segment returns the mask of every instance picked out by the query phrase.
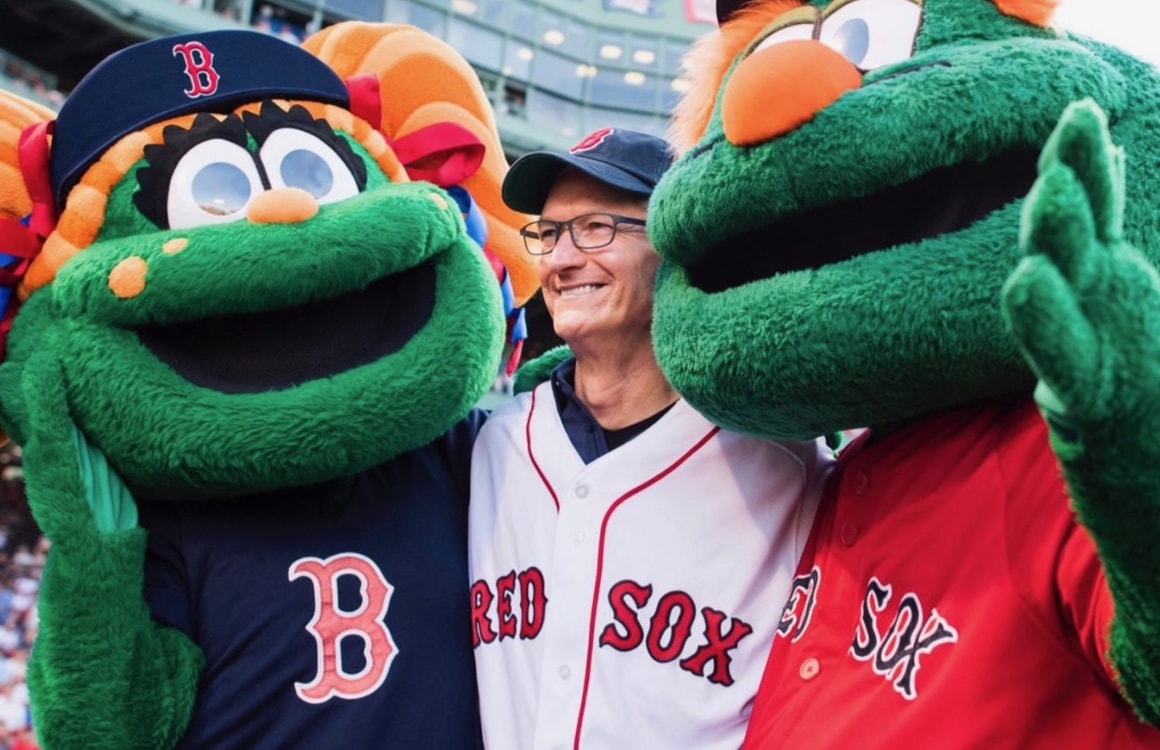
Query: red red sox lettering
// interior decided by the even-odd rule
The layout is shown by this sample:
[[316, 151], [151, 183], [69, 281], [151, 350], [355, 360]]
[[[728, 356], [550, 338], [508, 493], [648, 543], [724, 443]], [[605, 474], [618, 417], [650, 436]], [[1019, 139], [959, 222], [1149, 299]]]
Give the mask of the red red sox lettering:
[[[647, 636], [637, 616], [648, 604], [652, 596], [653, 587], [625, 579], [612, 586], [609, 592], [609, 601], [615, 622], [607, 625], [601, 634], [599, 644], [627, 652], [639, 647], [644, 642], [651, 657], [659, 663], [671, 662], [679, 657], [691, 637], [693, 624], [697, 614], [697, 607], [691, 596], [683, 591], [668, 592], [660, 598], [650, 619]], [[752, 632], [752, 626], [737, 618], [730, 618], [724, 613], [705, 606], [699, 612], [702, 618], [704, 643], [690, 656], [680, 660], [679, 666], [690, 673], [705, 677], [712, 683], [728, 686], [735, 682], [730, 670], [731, 653], [745, 636]], [[726, 619], [731, 619], [728, 632], [722, 632]]]
[[[695, 620], [700, 616], [702, 641], [691, 655], [678, 661], [679, 668], [725, 687], [733, 684], [730, 654], [753, 629], [748, 623], [709, 607], [698, 608], [691, 596], [683, 591], [668, 592], [659, 598], [645, 625], [640, 618], [653, 598], [653, 586], [623, 579], [609, 588], [608, 600], [612, 610], [612, 620], [602, 626], [598, 642], [600, 646], [627, 652], [643, 647], [657, 663], [669, 663], [678, 660], [693, 636]], [[487, 581], [476, 581], [472, 588], [473, 633], [475, 646], [518, 636], [522, 639], [535, 638], [542, 629], [548, 600], [544, 592], [544, 576], [536, 567], [517, 574], [513, 571], [497, 580], [494, 591]], [[522, 605], [517, 616], [513, 595], [518, 588]], [[491, 611], [493, 601], [497, 605], [494, 619]]]
[[[474, 646], [514, 637], [518, 634], [521, 639], [533, 639], [538, 635], [543, 625], [547, 604], [543, 572], [534, 567], [517, 574], [514, 570], [497, 580], [494, 592], [486, 580], [475, 581], [471, 589], [472, 605], [472, 626]], [[493, 627], [489, 612], [493, 601], [497, 601], [498, 628]], [[521, 605], [518, 622], [514, 611], [513, 598], [518, 586]]]

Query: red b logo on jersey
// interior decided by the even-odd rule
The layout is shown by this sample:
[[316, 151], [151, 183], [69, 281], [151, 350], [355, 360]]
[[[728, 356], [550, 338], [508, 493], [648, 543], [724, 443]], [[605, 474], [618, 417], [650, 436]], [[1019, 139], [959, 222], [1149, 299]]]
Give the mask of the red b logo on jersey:
[[211, 95], [216, 92], [220, 81], [220, 76], [213, 66], [213, 55], [202, 43], [195, 41], [176, 45], [171, 49], [174, 56], [181, 56], [185, 65], [185, 73], [190, 80], [192, 86], [183, 92], [189, 97], [194, 98]]
[[[317, 642], [318, 670], [316, 677], [310, 683], [295, 683], [295, 690], [301, 699], [310, 703], [322, 703], [334, 697], [349, 699], [362, 698], [378, 689], [384, 681], [398, 650], [383, 620], [393, 591], [376, 564], [365, 556], [353, 552], [331, 556], [325, 560], [309, 557], [294, 562], [289, 569], [289, 580], [304, 576], [309, 578], [314, 587], [316, 606], [314, 616], [306, 627]], [[349, 673], [343, 667], [339, 645], [340, 638], [357, 637], [364, 642], [365, 665], [359, 673]], [[341, 611], [337, 605], [338, 579], [347, 575], [359, 579], [362, 605], [354, 611]]]

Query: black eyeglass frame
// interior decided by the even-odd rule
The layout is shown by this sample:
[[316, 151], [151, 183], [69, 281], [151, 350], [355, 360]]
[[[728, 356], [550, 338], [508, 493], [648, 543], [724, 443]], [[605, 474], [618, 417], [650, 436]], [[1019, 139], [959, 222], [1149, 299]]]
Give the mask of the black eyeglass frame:
[[[565, 227], [574, 246], [581, 251], [596, 250], [610, 245], [615, 239], [619, 226], [623, 224], [642, 227], [646, 226], [646, 220], [632, 217], [603, 212], [589, 212], [561, 222], [540, 219], [527, 224], [520, 228], [519, 232], [524, 241], [525, 251], [534, 256], [544, 256], [553, 252]], [[574, 230], [574, 222], [593, 217], [605, 217], [609, 219], [612, 230], [611, 234], [607, 241], [594, 245], [583, 244], [578, 240]], [[543, 234], [534, 229], [544, 225], [553, 226], [557, 233], [557, 238], [551, 248], [537, 252], [530, 244], [537, 241], [542, 249], [543, 243], [539, 236]]]

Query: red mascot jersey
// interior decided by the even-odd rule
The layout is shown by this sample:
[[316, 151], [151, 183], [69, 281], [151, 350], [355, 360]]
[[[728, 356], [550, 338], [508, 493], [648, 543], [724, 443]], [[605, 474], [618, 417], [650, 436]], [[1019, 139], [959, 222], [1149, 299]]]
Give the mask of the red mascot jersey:
[[977, 404], [927, 419], [850, 450], [826, 493], [783, 614], [752, 716], [745, 747], [790, 750], [800, 748], [972, 748], [1027, 750], [1034, 748], [1160, 748], [1160, 733], [1141, 724], [1117, 692], [1105, 647], [1114, 607], [1091, 538], [1075, 519], [1041, 418], [1029, 398]]

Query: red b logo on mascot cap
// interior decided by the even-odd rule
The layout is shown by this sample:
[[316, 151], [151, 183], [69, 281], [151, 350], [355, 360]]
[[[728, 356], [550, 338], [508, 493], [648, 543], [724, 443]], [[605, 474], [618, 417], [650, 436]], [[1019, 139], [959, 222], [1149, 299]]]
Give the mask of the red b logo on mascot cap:
[[216, 92], [221, 77], [213, 67], [213, 55], [202, 42], [193, 41], [175, 45], [172, 50], [174, 56], [180, 55], [183, 59], [185, 66], [185, 73], [191, 81], [191, 88], [183, 91], [190, 98], [212, 95]]

